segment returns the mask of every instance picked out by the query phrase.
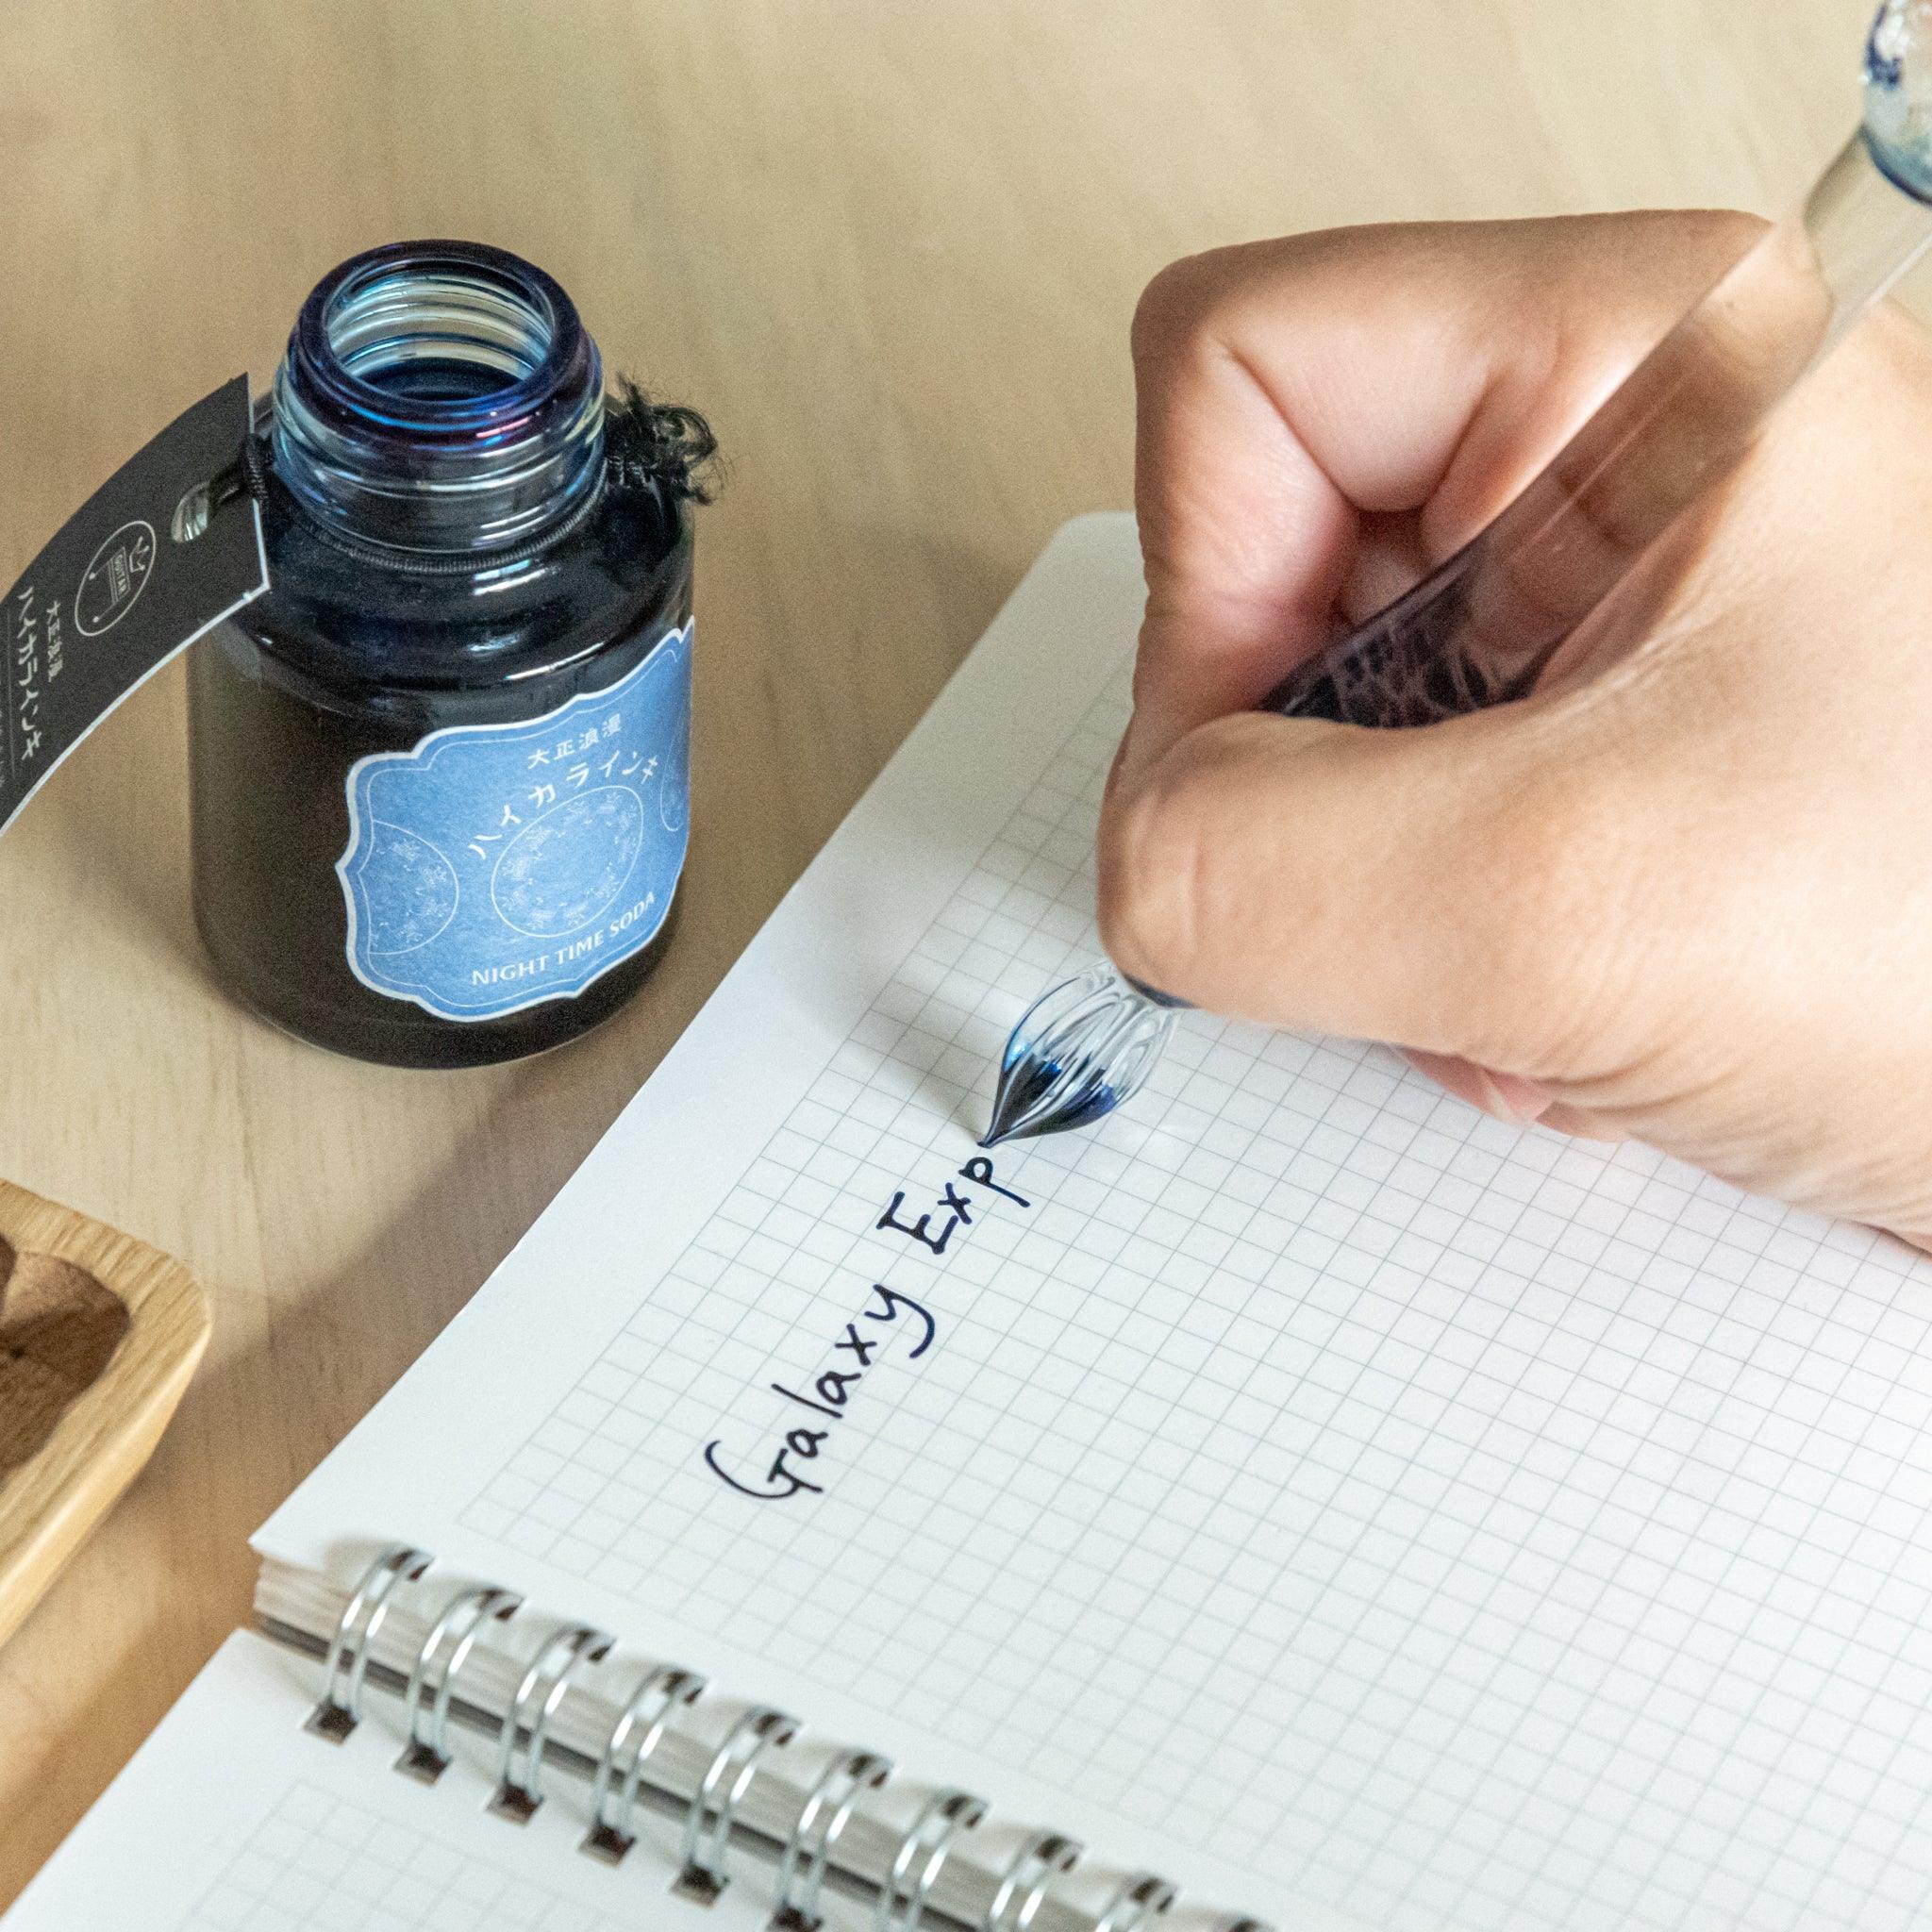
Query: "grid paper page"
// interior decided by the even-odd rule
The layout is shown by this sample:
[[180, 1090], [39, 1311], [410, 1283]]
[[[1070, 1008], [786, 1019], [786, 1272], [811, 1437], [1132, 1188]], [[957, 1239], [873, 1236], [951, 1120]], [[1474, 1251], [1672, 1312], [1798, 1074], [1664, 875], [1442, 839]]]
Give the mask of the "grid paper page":
[[640, 1849], [618, 1869], [582, 1857], [575, 1848], [587, 1817], [567, 1778], [529, 1826], [518, 1828], [484, 1813], [491, 1785], [466, 1738], [452, 1767], [433, 1788], [395, 1774], [397, 1702], [375, 1694], [363, 1724], [344, 1746], [333, 1747], [302, 1729], [316, 1691], [318, 1669], [250, 1633], [231, 1637], [5, 1918], [7, 1932], [101, 1932], [108, 1926], [149, 1932], [765, 1932], [769, 1886], [734, 1884], [715, 1908], [700, 1909], [669, 1893], [670, 1864]]
[[[1141, 588], [1131, 520], [1090, 517], [1059, 532], [958, 674], [580, 1171], [448, 1332], [257, 1538], [265, 1552], [348, 1586], [378, 1537], [406, 1536], [455, 1565], [803, 1716], [813, 1731], [985, 1793], [1008, 1819], [1073, 1831], [1101, 1862], [1145, 1861], [1203, 1904], [1248, 1908], [1289, 1927], [1903, 1927], [1923, 1918], [1932, 1870], [1924, 1808], [1932, 1782], [1925, 1497], [1932, 1496], [1932, 1266], [1867, 1233], [1788, 1215], [1657, 1158], [1489, 1124], [1375, 1051], [1189, 1018], [1154, 1091], [1095, 1130], [994, 1155], [995, 1189], [968, 1174], [995, 1052], [1023, 1002], [1092, 951], [1091, 833], [1123, 711]], [[812, 1490], [754, 1502], [705, 1463], [752, 1482], [797, 1428]], [[841, 1369], [848, 1324], [876, 1357], [835, 1420], [797, 1407]], [[942, 1255], [879, 1221], [898, 1196], [897, 1222], [950, 1229]]]
[[[705, 1231], [467, 1515], [482, 1534], [619, 1591], [678, 1627], [723, 1632], [801, 1681], [841, 1690], [1253, 1874], [1265, 1908], [1316, 1900], [1385, 1925], [1913, 1924], [1932, 1895], [1932, 1721], [1924, 1512], [1932, 1469], [1924, 1271], [1878, 1237], [1779, 1210], [1632, 1146], [1609, 1150], [1490, 1124], [1379, 1053], [1190, 1017], [1149, 1097], [1096, 1132], [1035, 1144], [999, 1173], [1033, 1208], [996, 1202], [938, 1257], [874, 1224], [895, 1192], [935, 1201], [984, 1117], [990, 1058], [1025, 999], [1092, 953], [1092, 824], [1127, 702], [1123, 672]], [[922, 1299], [941, 1324], [938, 1356], [844, 1422], [824, 1496], [770, 1506], [725, 1495], [694, 1453], [708, 1438], [768, 1438], [784, 1400], [745, 1394], [840, 1365], [824, 1344], [876, 1278]]]
[[307, 1781], [290, 1787], [204, 1895], [182, 1932], [631, 1932], [625, 1922], [564, 1899], [507, 1866], [466, 1859], [450, 1845], [387, 1819], [368, 1805], [339, 1797]]

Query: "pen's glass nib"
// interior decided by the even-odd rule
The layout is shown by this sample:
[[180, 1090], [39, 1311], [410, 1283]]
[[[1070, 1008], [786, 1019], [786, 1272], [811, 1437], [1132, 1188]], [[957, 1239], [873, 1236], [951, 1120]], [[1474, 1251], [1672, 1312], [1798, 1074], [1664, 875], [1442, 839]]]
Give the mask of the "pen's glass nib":
[[1173, 1030], [1176, 1015], [1144, 997], [1104, 964], [1051, 989], [1030, 1006], [1011, 1033], [1004, 1054], [990, 1126], [980, 1144], [988, 1149], [1004, 1141], [1075, 1128], [1105, 1116], [1141, 1090]]

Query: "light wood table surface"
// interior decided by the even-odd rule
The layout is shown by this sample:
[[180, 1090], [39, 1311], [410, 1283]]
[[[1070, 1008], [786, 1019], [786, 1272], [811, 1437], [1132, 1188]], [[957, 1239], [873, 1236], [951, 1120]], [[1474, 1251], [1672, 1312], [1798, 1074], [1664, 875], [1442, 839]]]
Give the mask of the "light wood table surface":
[[1125, 330], [1138, 290], [1168, 258], [1219, 242], [1334, 224], [1687, 204], [1781, 207], [1849, 126], [1866, 0], [0, 0], [0, 588], [110, 469], [178, 409], [244, 366], [265, 382], [304, 292], [339, 258], [395, 237], [455, 235], [506, 244], [551, 269], [574, 293], [612, 365], [710, 411], [733, 460], [727, 493], [701, 523], [695, 834], [682, 933], [646, 996], [587, 1042], [527, 1065], [450, 1076], [364, 1068], [297, 1045], [246, 1016], [210, 984], [189, 919], [182, 681], [175, 666], [101, 728], [0, 845], [0, 1174], [106, 1219], [189, 1260], [213, 1296], [216, 1341], [154, 1463], [0, 1657], [0, 1902], [11, 1898], [250, 1605], [249, 1532], [448, 1321], [580, 1160], [917, 716], [1054, 528], [1072, 513], [1129, 500], [1132, 408]]

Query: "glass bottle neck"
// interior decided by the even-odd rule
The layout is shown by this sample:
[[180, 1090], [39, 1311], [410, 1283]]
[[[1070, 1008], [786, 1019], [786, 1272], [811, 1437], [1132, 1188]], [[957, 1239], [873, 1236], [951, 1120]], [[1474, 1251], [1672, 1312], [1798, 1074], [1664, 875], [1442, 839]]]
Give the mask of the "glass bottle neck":
[[599, 484], [605, 450], [601, 358], [570, 299], [550, 275], [509, 254], [479, 244], [428, 242], [395, 244], [351, 258], [317, 286], [301, 311], [274, 384], [271, 438], [276, 474], [302, 508], [323, 527], [357, 541], [410, 552], [474, 553], [485, 568], [491, 555], [524, 549], [577, 511]]

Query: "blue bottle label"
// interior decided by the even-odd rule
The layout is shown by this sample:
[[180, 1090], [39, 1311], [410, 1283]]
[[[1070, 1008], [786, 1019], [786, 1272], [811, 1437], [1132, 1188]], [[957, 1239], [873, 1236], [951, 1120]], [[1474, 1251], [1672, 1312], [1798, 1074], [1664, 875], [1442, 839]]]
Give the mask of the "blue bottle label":
[[347, 904], [347, 962], [363, 985], [452, 1022], [496, 1020], [551, 999], [575, 997], [649, 942], [667, 917], [688, 849], [691, 620], [686, 620], [614, 687], [577, 697], [539, 721], [438, 730], [409, 751], [363, 757], [347, 774], [350, 840], [337, 868]]

